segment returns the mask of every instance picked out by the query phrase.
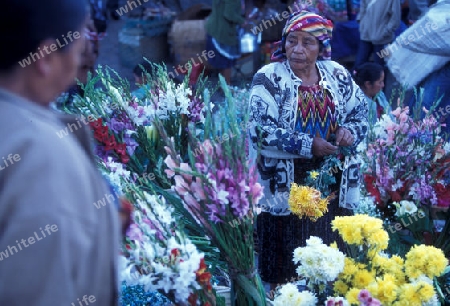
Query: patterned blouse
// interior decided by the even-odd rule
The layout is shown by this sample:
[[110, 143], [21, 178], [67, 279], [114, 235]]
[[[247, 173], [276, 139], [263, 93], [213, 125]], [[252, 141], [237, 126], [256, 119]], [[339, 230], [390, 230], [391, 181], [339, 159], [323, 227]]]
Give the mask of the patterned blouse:
[[[308, 134], [314, 137], [319, 137], [330, 141], [330, 135], [336, 132], [338, 125], [336, 113], [336, 107], [331, 98], [331, 95], [319, 85], [307, 86], [300, 85], [298, 92], [298, 103], [297, 116], [295, 126], [295, 131]], [[310, 171], [319, 168], [323, 158], [314, 157], [311, 159], [294, 159], [294, 181], [302, 185], [307, 176], [307, 171]]]
[[319, 85], [312, 86], [299, 86], [297, 118], [295, 128], [295, 130], [302, 133], [306, 133], [314, 137], [320, 137], [329, 141], [330, 134], [334, 134], [337, 128], [337, 120], [335, 110], [335, 105], [332, 101], [329, 94]]

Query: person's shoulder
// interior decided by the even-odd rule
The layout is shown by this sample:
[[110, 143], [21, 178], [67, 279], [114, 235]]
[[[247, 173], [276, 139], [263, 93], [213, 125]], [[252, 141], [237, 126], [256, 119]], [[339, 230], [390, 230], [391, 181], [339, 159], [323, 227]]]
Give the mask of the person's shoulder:
[[286, 68], [283, 62], [273, 62], [266, 65], [259, 69], [257, 73], [269, 74], [272, 73], [279, 71], [285, 71], [286, 69]]
[[325, 69], [329, 71], [334, 72], [348, 73], [348, 71], [345, 67], [338, 63], [332, 60], [324, 60], [322, 61], [318, 61], [318, 63], [319, 67], [323, 67]]
[[[46, 110], [35, 110], [16, 108], [12, 107], [8, 113], [11, 117], [14, 113], [13, 119], [9, 118], [3, 118], [0, 128], [0, 136], [5, 142], [0, 151], [0, 156], [11, 154], [18, 154], [33, 161], [36, 166], [45, 167], [51, 166], [52, 167], [44, 169], [48, 171], [60, 168], [58, 171], [65, 169], [69, 172], [73, 171], [72, 175], [80, 174], [89, 164], [93, 165], [88, 154], [83, 148], [82, 144], [75, 138], [75, 133], [86, 127], [82, 121], [78, 120], [70, 126], [64, 126], [56, 111]], [[0, 115], [1, 120], [4, 115]], [[13, 127], [8, 130], [8, 126]]]

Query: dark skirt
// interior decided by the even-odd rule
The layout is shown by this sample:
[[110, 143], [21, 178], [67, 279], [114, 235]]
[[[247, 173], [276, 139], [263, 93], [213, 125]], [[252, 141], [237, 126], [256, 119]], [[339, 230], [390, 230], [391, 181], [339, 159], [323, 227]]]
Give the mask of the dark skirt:
[[[340, 250], [345, 252], [345, 245], [337, 232], [333, 232], [331, 228], [331, 223], [335, 216], [344, 216], [353, 214], [351, 210], [339, 207], [338, 196], [328, 204], [328, 211], [325, 215], [314, 222], [307, 218], [300, 219], [299, 217], [293, 214], [286, 216], [274, 216], [267, 212], [263, 212], [257, 216], [257, 231], [258, 251], [259, 255], [258, 262], [258, 268], [262, 280], [269, 283], [282, 284], [286, 283], [298, 277], [296, 270], [297, 266], [293, 261], [293, 252], [296, 248], [306, 246], [306, 240], [313, 236], [320, 237], [324, 243], [328, 245], [336, 241]], [[306, 168], [316, 168], [320, 161], [315, 162], [311, 166], [304, 159], [301, 174], [305, 173]], [[338, 182], [340, 182], [340, 175], [337, 176]], [[295, 180], [299, 179], [298, 173]], [[301, 165], [297, 165], [298, 170]]]
[[208, 58], [208, 64], [209, 64], [216, 69], [224, 69], [231, 68], [235, 65], [236, 59], [239, 55], [239, 46], [234, 47], [222, 45], [223, 51], [228, 52], [232, 57], [227, 57], [222, 54], [216, 47], [211, 36], [207, 34], [206, 45], [206, 51], [214, 51], [214, 56]]

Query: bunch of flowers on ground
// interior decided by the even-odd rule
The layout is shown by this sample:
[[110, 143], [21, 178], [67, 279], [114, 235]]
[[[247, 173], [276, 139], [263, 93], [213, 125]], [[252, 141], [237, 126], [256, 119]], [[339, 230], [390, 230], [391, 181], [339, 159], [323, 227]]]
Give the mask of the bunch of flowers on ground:
[[431, 246], [419, 245], [414, 247], [406, 254], [405, 258], [396, 255], [390, 256], [383, 252], [387, 247], [389, 238], [388, 234], [383, 228], [382, 220], [362, 215], [356, 215], [348, 217], [337, 217], [332, 223], [333, 229], [338, 231], [343, 240], [353, 249], [349, 252], [351, 256], [346, 258], [343, 272], [338, 277], [334, 284], [335, 293], [344, 295], [350, 303], [358, 305], [362, 290], [366, 290], [375, 299], [379, 300], [382, 305], [439, 305], [437, 294], [433, 285], [433, 279], [442, 275], [449, 262], [441, 250]]
[[[237, 305], [265, 305], [265, 294], [258, 274], [255, 267], [253, 238], [254, 224], [254, 207], [262, 196], [262, 188], [257, 181], [256, 169], [248, 163], [246, 148], [247, 144], [246, 129], [240, 129], [231, 93], [222, 78], [221, 80], [223, 89], [228, 101], [227, 109], [221, 108], [218, 112], [223, 119], [218, 124], [212, 120], [212, 112], [208, 109], [203, 137], [197, 137], [193, 131], [189, 141], [189, 162], [185, 163], [169, 138], [165, 136], [168, 156], [165, 160], [168, 167], [167, 174], [174, 182], [173, 191], [182, 199], [186, 216], [195, 218], [198, 226], [204, 229], [213, 246], [219, 248], [221, 257], [227, 264], [227, 270], [232, 283], [233, 293], [233, 302]], [[161, 135], [165, 135], [163, 127], [158, 125]], [[234, 136], [223, 139], [225, 134]]]
[[[335, 280], [344, 267], [344, 263], [345, 255], [336, 248], [330, 247], [324, 244], [320, 238], [313, 236], [306, 241], [306, 246], [295, 249], [293, 259], [294, 263], [298, 264], [297, 273], [300, 277], [306, 278], [308, 291], [298, 292], [296, 287], [292, 284], [285, 285], [279, 289], [278, 293], [274, 301], [275, 305], [293, 305], [287, 301], [300, 294], [304, 297], [298, 299], [295, 305], [317, 305], [318, 302], [323, 303], [331, 292], [331, 288], [327, 284]], [[303, 296], [311, 296], [315, 299], [307, 299]]]
[[[436, 233], [431, 216], [436, 207], [448, 207], [450, 203], [449, 199], [450, 189], [450, 174], [448, 170], [450, 163], [450, 144], [439, 136], [440, 124], [432, 115], [427, 113], [423, 119], [415, 118], [410, 116], [408, 107], [399, 107], [390, 113], [384, 114], [374, 127], [368, 142], [361, 146], [368, 146], [362, 149], [366, 151], [364, 158], [365, 165], [363, 170], [364, 184], [363, 193], [373, 199], [384, 220], [402, 228], [394, 230], [396, 235], [401, 235], [404, 228], [409, 231], [408, 235], [399, 238], [410, 243], [425, 243], [424, 233]], [[410, 232], [415, 240], [411, 241]]]
[[398, 202], [402, 200], [410, 200], [419, 205], [427, 205], [448, 206], [447, 200], [440, 195], [447, 190], [446, 169], [450, 162], [450, 145], [438, 136], [440, 126], [436, 119], [430, 115], [421, 120], [415, 120], [409, 116], [409, 107], [398, 108], [392, 112], [393, 118], [388, 114], [383, 115], [374, 128], [377, 137], [374, 141], [367, 144], [366, 162], [367, 166], [364, 177], [368, 193], [375, 197], [377, 204], [382, 207], [386, 206], [389, 202]]
[[437, 278], [443, 276], [448, 265], [448, 261], [441, 250], [431, 246], [419, 245], [413, 247], [404, 258], [396, 255], [390, 256], [383, 251], [387, 248], [389, 238], [388, 233], [384, 230], [382, 220], [364, 215], [337, 217], [332, 221], [333, 230], [337, 230], [348, 247], [347, 255], [342, 254], [337, 248], [325, 246], [318, 237], [310, 237], [306, 247], [297, 248], [294, 252], [294, 262], [301, 263], [296, 272], [307, 281], [299, 288], [294, 284], [285, 285], [279, 290], [274, 302], [278, 305], [316, 305], [320, 304], [331, 305], [384, 305], [388, 306], [417, 305], [440, 305], [439, 299], [443, 299], [442, 289], [438, 286]]
[[[89, 118], [90, 125], [94, 132], [96, 142], [95, 153], [101, 160], [106, 160], [110, 157], [125, 164], [128, 170], [135, 172], [140, 176], [144, 173], [154, 173], [154, 183], [163, 188], [169, 188], [171, 183], [167, 181], [164, 173], [165, 167], [163, 160], [165, 155], [164, 144], [153, 124], [156, 117], [164, 125], [166, 133], [173, 138], [177, 150], [186, 158], [187, 154], [187, 127], [191, 122], [199, 131], [204, 121], [204, 108], [203, 99], [185, 83], [177, 85], [170, 79], [165, 68], [154, 64], [155, 74], [153, 78], [148, 74], [145, 95], [139, 98], [131, 94], [128, 83], [119, 78], [114, 80], [111, 76], [111, 70], [99, 68], [96, 75], [85, 87], [85, 97], [77, 97], [70, 111]], [[93, 86], [100, 81], [104, 87], [98, 88]]]
[[211, 283], [211, 275], [206, 269], [203, 254], [198, 252], [196, 247], [178, 227], [176, 220], [173, 216], [173, 208], [160, 196], [152, 195], [135, 189], [132, 196], [137, 208], [134, 212], [134, 221], [128, 233], [121, 258], [122, 270], [121, 277], [129, 286], [142, 285], [146, 291], [159, 291], [175, 303], [184, 303], [188, 301], [190, 305], [195, 305], [201, 301], [203, 305], [212, 305], [214, 300]]

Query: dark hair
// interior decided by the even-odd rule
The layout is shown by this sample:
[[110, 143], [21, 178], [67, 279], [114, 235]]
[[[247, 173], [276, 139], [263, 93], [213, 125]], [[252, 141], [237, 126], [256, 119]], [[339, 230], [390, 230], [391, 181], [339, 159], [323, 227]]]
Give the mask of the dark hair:
[[354, 78], [356, 83], [361, 87], [363, 87], [365, 83], [365, 82], [369, 81], [372, 84], [379, 79], [384, 71], [384, 69], [382, 65], [375, 63], [369, 62], [363, 64], [356, 69]]
[[438, 0], [428, 0], [428, 7], [430, 7], [438, 2], [436, 1]]
[[63, 36], [71, 31], [73, 33], [81, 28], [87, 14], [85, 0], [15, 0], [11, 1], [6, 1], [0, 10], [0, 40], [2, 44], [2, 48], [0, 48], [0, 71], [6, 71], [11, 69], [17, 65], [19, 61], [29, 56], [31, 52], [36, 52], [39, 45], [44, 41], [48, 39], [59, 39], [65, 45]]
[[144, 61], [137, 65], [136, 65], [133, 71], [133, 72], [136, 76], [141, 77], [147, 73], [151, 75], [152, 75], [153, 69], [153, 68], [152, 64], [147, 61]]

